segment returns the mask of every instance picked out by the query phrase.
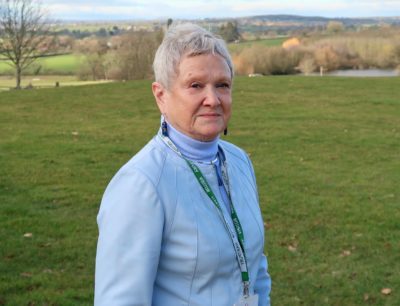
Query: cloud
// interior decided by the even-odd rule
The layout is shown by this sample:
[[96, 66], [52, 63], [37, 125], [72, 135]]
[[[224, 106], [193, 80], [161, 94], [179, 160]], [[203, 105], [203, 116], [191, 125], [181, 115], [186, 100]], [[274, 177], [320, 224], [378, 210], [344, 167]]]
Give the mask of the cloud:
[[339, 2], [319, 3], [315, 3], [315, 1], [303, 1], [294, 3], [286, 1], [287, 2], [281, 1], [253, 1], [249, 2], [241, 2], [236, 4], [232, 6], [232, 10], [239, 12], [247, 11], [251, 12], [260, 11], [260, 10], [266, 12], [271, 11], [285, 13], [283, 12], [298, 11], [306, 12], [315, 11], [328, 11], [342, 9], [346, 7], [346, 6]]
[[95, 0], [87, 0], [83, 1], [75, 0], [46, 0], [46, 5], [59, 19], [153, 19], [162, 17], [180, 19], [223, 17], [229, 17], [272, 14], [281, 14], [314, 15], [330, 17], [356, 17], [379, 16], [389, 16], [400, 15], [400, 1], [396, 0], [318, 0], [305, 0], [301, 1], [289, 0], [273, 0], [267, 1], [255, 0], [251, 1], [239, 0], [172, 0], [168, 1], [154, 0], [117, 0], [113, 1]]
[[357, 1], [347, 0], [325, 1], [312, 1], [308, 0], [298, 1], [288, 1], [282, 0], [280, 1], [238, 1], [232, 5], [232, 10], [243, 15], [244, 11], [248, 14], [275, 14], [284, 14], [315, 15], [331, 17], [347, 17], [351, 16], [356, 17], [383, 15], [396, 15], [400, 15], [400, 1], [390, 0], [376, 1], [378, 0], [367, 0]]

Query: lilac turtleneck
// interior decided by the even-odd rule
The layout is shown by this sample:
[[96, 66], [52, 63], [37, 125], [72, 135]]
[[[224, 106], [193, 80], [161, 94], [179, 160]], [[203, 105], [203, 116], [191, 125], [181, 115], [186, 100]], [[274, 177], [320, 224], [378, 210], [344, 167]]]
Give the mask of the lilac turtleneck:
[[230, 213], [230, 205], [227, 193], [222, 182], [222, 178], [221, 165], [218, 154], [218, 146], [219, 136], [214, 139], [214, 140], [206, 142], [196, 140], [182, 133], [173, 127], [171, 124], [167, 123], [168, 127], [168, 135], [170, 139], [175, 145], [184, 157], [193, 161], [203, 163], [211, 163], [215, 166], [218, 179], [220, 192], [226, 208]]
[[182, 133], [176, 129], [170, 124], [168, 122], [168, 135], [171, 140], [177, 147], [180, 152], [187, 158], [194, 161], [207, 162], [214, 162], [217, 157], [218, 149], [218, 144], [219, 136], [214, 139], [214, 140], [207, 142], [196, 140]]

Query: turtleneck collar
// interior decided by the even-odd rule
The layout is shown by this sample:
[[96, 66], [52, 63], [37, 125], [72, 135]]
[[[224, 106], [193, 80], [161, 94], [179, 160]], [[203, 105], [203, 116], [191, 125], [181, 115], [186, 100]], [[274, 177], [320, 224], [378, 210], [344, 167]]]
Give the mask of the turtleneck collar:
[[213, 161], [217, 157], [218, 149], [218, 144], [219, 136], [213, 140], [208, 142], [203, 142], [192, 138], [182, 133], [173, 127], [171, 124], [167, 123], [168, 127], [168, 135], [171, 140], [176, 146], [181, 153], [187, 158], [191, 160], [203, 162], [209, 162]]

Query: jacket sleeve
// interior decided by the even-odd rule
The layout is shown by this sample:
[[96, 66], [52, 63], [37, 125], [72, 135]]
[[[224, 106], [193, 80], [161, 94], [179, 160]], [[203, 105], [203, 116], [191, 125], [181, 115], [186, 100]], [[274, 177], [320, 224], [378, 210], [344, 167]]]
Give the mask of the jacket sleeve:
[[105, 192], [97, 219], [99, 231], [96, 259], [95, 284], [95, 306], [108, 305], [118, 306], [127, 305], [152, 305], [153, 287], [157, 271], [160, 253], [164, 221], [164, 211], [154, 186], [146, 176], [137, 171], [119, 174], [111, 181]]
[[270, 277], [268, 273], [268, 266], [267, 259], [265, 255], [262, 255], [260, 261], [257, 276], [256, 282], [254, 287], [255, 293], [259, 295], [259, 306], [270, 306], [270, 297], [271, 285], [271, 281]]

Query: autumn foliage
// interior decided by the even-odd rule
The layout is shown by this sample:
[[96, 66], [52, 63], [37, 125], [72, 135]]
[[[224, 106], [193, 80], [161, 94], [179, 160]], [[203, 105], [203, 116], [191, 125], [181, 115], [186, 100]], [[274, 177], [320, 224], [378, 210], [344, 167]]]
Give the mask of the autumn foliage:
[[233, 56], [236, 74], [260, 73], [265, 75], [284, 74], [288, 74], [300, 72], [307, 73], [315, 72], [321, 69], [324, 71], [331, 71], [339, 69], [362, 69], [375, 68], [386, 69], [400, 67], [400, 30], [396, 28], [389, 29], [367, 30], [359, 32], [337, 33], [330, 35], [325, 35], [303, 38], [292, 38], [285, 41], [281, 47], [268, 47], [258, 44], [254, 44], [250, 47], [244, 49]]

